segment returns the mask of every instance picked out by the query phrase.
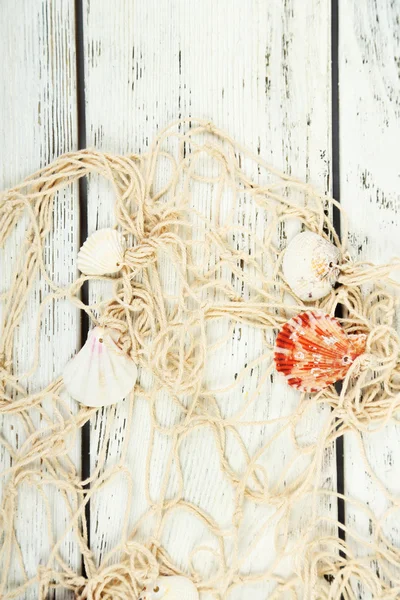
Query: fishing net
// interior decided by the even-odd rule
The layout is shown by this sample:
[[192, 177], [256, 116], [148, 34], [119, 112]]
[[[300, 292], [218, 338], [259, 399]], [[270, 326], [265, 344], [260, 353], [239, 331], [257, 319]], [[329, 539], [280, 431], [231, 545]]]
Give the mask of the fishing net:
[[[346, 216], [336, 202], [307, 184], [277, 171], [208, 122], [190, 120], [177, 123], [160, 133], [146, 154], [121, 156], [87, 150], [65, 154], [0, 197], [0, 227], [3, 267], [1, 303], [2, 326], [0, 356], [1, 427], [0, 598], [45, 598], [114, 599], [137, 598], [143, 586], [158, 575], [181, 574], [193, 579], [202, 599], [280, 598], [306, 599], [398, 598], [400, 594], [399, 485], [374, 468], [364, 442], [368, 436], [399, 433], [400, 369], [398, 322], [398, 284], [390, 278], [400, 260], [382, 266], [354, 261], [347, 247], [348, 234]], [[72, 315], [85, 311], [91, 323], [118, 331], [118, 345], [139, 367], [139, 380], [130, 396], [114, 406], [95, 410], [80, 405], [67, 395], [60, 372], [55, 380], [50, 357], [63, 352], [63, 338], [42, 322], [60, 305]], [[315, 394], [299, 394], [274, 369], [273, 350], [276, 333], [287, 320], [312, 306], [332, 315], [339, 310], [345, 331], [367, 334], [366, 352], [353, 363], [341, 387], [331, 386]], [[53, 236], [67, 188], [75, 190], [77, 179], [87, 176], [89, 187], [106, 178], [114, 196], [112, 225], [127, 238], [123, 269], [115, 276], [76, 276], [61, 285]], [[336, 243], [343, 255], [338, 285], [321, 301], [304, 305], [291, 291], [282, 276], [282, 257], [287, 241], [304, 228], [315, 232]], [[337, 491], [335, 445], [339, 435], [357, 451], [358, 467], [378, 500], [374, 507], [362, 501], [363, 494], [346, 496]], [[82, 427], [88, 422], [92, 426], [90, 478], [82, 479], [79, 457]], [[17, 349], [28, 342], [21, 334], [26, 307], [35, 289], [36, 317], [29, 321], [29, 366], [22, 365]], [[40, 540], [38, 555], [28, 560], [24, 534]], [[49, 361], [49, 381], [35, 384], [35, 374], [42, 361]], [[341, 211], [342, 241], [332, 223], [332, 210]], [[90, 304], [82, 303], [82, 286], [88, 281]], [[346, 519], [339, 522], [338, 505]]]

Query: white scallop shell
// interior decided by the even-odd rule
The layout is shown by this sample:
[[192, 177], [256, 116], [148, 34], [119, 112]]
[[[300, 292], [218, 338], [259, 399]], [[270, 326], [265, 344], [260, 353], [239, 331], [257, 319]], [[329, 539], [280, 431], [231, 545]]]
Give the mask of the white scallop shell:
[[180, 576], [160, 576], [153, 582], [145, 587], [142, 591], [138, 600], [199, 600], [199, 595], [197, 589], [190, 579]]
[[116, 345], [119, 333], [109, 328], [95, 327], [89, 334], [85, 345], [66, 366], [63, 373], [64, 385], [71, 396], [82, 404], [92, 407], [104, 406], [116, 403], [126, 397], [133, 388], [137, 378], [137, 368], [134, 362]]
[[124, 256], [125, 246], [124, 239], [121, 233], [113, 229], [105, 228], [96, 231], [90, 235], [82, 246], [78, 254], [77, 261], [77, 265], [80, 271], [87, 275], [103, 275], [118, 272], [121, 268]]
[[285, 252], [282, 265], [283, 274], [286, 281], [295, 294], [302, 300], [309, 301], [319, 300], [329, 293], [339, 277], [338, 265], [340, 260], [340, 253], [337, 247], [316, 233], [309, 231], [305, 231], [295, 236], [288, 245]]

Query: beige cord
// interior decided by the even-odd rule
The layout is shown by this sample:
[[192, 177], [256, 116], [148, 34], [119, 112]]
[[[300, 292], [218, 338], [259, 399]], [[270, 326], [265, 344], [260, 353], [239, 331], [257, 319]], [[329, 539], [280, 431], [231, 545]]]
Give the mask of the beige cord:
[[[183, 574], [160, 542], [169, 517], [179, 511], [195, 516], [217, 540], [216, 547], [199, 546], [191, 556], [192, 573], [186, 573], [209, 598], [224, 599], [237, 587], [247, 599], [246, 584], [268, 584], [270, 600], [282, 598], [326, 600], [354, 599], [357, 584], [370, 592], [376, 600], [400, 597], [400, 551], [384, 532], [384, 520], [400, 509], [400, 499], [385, 489], [363, 451], [363, 433], [385, 427], [389, 420], [397, 419], [400, 402], [400, 342], [395, 323], [399, 284], [389, 278], [400, 265], [399, 258], [384, 266], [352, 261], [347, 250], [347, 216], [334, 200], [318, 193], [312, 186], [277, 171], [208, 122], [191, 119], [176, 122], [160, 133], [147, 154], [138, 156], [115, 156], [91, 150], [66, 154], [0, 196], [0, 244], [4, 244], [24, 215], [27, 230], [9, 287], [1, 297], [3, 322], [0, 344], [1, 411], [5, 430], [9, 414], [18, 419], [27, 436], [17, 451], [2, 436], [0, 445], [11, 457], [11, 465], [1, 473], [4, 488], [1, 508], [0, 597], [6, 599], [21, 597], [34, 585], [43, 600], [52, 588], [67, 587], [81, 600], [109, 600], [137, 598], [143, 585], [159, 574]], [[91, 477], [83, 483], [70, 456], [80, 429], [96, 412], [63, 400], [61, 375], [44, 389], [28, 393], [23, 384], [40, 364], [39, 339], [42, 315], [48, 303], [64, 299], [88, 313], [93, 323], [119, 330], [119, 345], [153, 379], [150, 387], [137, 386], [131, 398], [125, 437], [130, 433], [134, 400], [142, 395], [149, 407], [151, 430], [146, 463], [146, 494], [148, 509], [134, 525], [128, 527], [133, 490], [127, 456], [128, 440], [123, 439], [121, 456], [113, 466], [106, 466], [106, 448], [115, 416], [113, 406], [104, 411], [104, 440]], [[333, 386], [311, 397], [301, 396], [293, 414], [261, 423], [248, 417], [256, 402], [274, 402], [274, 397], [260, 399], [259, 389], [273, 373], [273, 339], [282, 324], [295, 314], [310, 307], [294, 296], [281, 275], [282, 250], [278, 235], [289, 221], [321, 234], [338, 245], [343, 255], [339, 286], [316, 305], [332, 315], [340, 304], [344, 310], [346, 331], [367, 333], [367, 352], [352, 365], [339, 394]], [[111, 182], [115, 195], [115, 225], [126, 237], [128, 245], [122, 270], [113, 281], [113, 299], [96, 305], [84, 307], [79, 294], [84, 281], [94, 277], [81, 276], [68, 286], [56, 285], [45, 261], [44, 244], [52, 234], [54, 194], [85, 176], [98, 174]], [[355, 435], [364, 461], [360, 465], [387, 500], [386, 512], [375, 516], [366, 504], [344, 496], [345, 505], [356, 507], [370, 522], [371, 540], [352, 531], [351, 524], [341, 525], [320, 506], [337, 504], [338, 492], [326, 488], [321, 474], [325, 453], [341, 433]], [[227, 339], [209, 340], [209, 324], [220, 319], [228, 323], [228, 337], [239, 323], [259, 331], [264, 339], [264, 354], [242, 370], [224, 392], [236, 389], [251, 368], [258, 368], [261, 380], [256, 391], [243, 396], [243, 408], [228, 417], [224, 416], [215, 391], [208, 389], [204, 376], [206, 361]], [[221, 469], [233, 490], [236, 506], [230, 530], [222, 529], [206, 512], [185, 499], [183, 464], [186, 438], [203, 427], [212, 432]], [[129, 493], [123, 537], [98, 568], [87, 544], [85, 509], [87, 502], [117, 476], [125, 478]], [[33, 579], [26, 574], [15, 528], [21, 484], [34, 486], [43, 499], [52, 549], [45, 565], [41, 565]], [[243, 567], [270, 524], [263, 524], [247, 548], [239, 546], [244, 512], [249, 503], [271, 507], [278, 522], [268, 568], [259, 573], [250, 573]], [[33, 284], [39, 276], [46, 282], [50, 293], [42, 300], [36, 328], [36, 350], [29, 373], [19, 373], [14, 362], [16, 335]], [[297, 452], [276, 482], [271, 482], [267, 467], [259, 461], [281, 435], [290, 435]], [[157, 498], [150, 494], [150, 474], [155, 432], [162, 431], [172, 444]], [[298, 435], [298, 426], [315, 404], [328, 403], [332, 409], [312, 444], [304, 445]], [[55, 541], [51, 506], [46, 493], [49, 489], [57, 490], [69, 512], [69, 522], [63, 535]], [[60, 546], [71, 530], [85, 561], [88, 580], [76, 573], [63, 557]], [[277, 432], [251, 455], [243, 439], [243, 427], [258, 431], [259, 425], [274, 426]], [[155, 405], [160, 392], [166, 393], [180, 417], [169, 429], [159, 422]], [[207, 555], [215, 563], [214, 576], [204, 581], [196, 570], [194, 558]], [[23, 581], [11, 589], [7, 579], [12, 560], [19, 560]], [[343, 244], [337, 238], [330, 216], [333, 204], [342, 212]], [[244, 468], [234, 467], [227, 452], [228, 436], [235, 439]], [[162, 278], [165, 261], [174, 268], [175, 279], [170, 290]], [[152, 518], [152, 536], [144, 542], [137, 537], [140, 527]], [[202, 199], [207, 192], [213, 196], [213, 215], [203, 213]], [[284, 577], [278, 566], [291, 557], [293, 570]], [[172, 498], [167, 491], [172, 472], [178, 486]], [[233, 551], [228, 560], [223, 545], [227, 535]], [[306, 505], [310, 513], [298, 523], [298, 510]], [[346, 532], [346, 542], [337, 537], [338, 526]], [[38, 431], [35, 426], [38, 414], [45, 425]]]

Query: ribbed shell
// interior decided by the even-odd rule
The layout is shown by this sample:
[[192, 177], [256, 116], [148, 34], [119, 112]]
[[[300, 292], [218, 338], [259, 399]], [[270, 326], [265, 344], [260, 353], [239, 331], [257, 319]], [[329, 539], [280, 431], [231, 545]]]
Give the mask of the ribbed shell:
[[318, 300], [329, 294], [339, 275], [338, 265], [340, 260], [340, 253], [337, 247], [316, 233], [309, 231], [305, 231], [295, 236], [288, 245], [283, 258], [282, 269], [285, 280], [293, 291], [300, 299], [308, 302]]
[[196, 587], [190, 579], [180, 576], [159, 576], [152, 584], [145, 587], [142, 591], [139, 600], [199, 600], [199, 595]]
[[66, 366], [63, 373], [64, 385], [71, 396], [82, 404], [92, 407], [104, 406], [116, 403], [128, 395], [134, 387], [137, 377], [137, 368], [134, 362], [117, 347], [118, 332], [107, 328], [95, 327], [89, 334], [85, 345]]
[[338, 320], [325, 314], [321, 311], [309, 311], [300, 314], [289, 321], [283, 326], [277, 337], [275, 348], [275, 362], [277, 370], [285, 375], [289, 385], [303, 391], [310, 392], [316, 392], [344, 378], [349, 368], [355, 359], [364, 352], [366, 343], [366, 335], [346, 335]]
[[124, 237], [117, 231], [112, 229], [105, 228], [96, 231], [86, 239], [79, 252], [77, 259], [77, 265], [80, 271], [87, 275], [101, 275], [110, 274], [120, 271], [123, 261], [125, 248]]

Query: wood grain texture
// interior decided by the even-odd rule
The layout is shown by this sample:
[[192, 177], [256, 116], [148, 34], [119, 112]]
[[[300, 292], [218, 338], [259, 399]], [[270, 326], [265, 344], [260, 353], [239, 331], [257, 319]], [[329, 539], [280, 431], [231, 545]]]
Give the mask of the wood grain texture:
[[[279, 168], [313, 182], [322, 190], [330, 191], [330, 15], [327, 3], [311, 0], [304, 2], [269, 3], [252, 0], [243, 3], [152, 0], [148, 2], [120, 1], [116, 11], [110, 11], [107, 0], [84, 1], [85, 54], [88, 145], [120, 153], [145, 151], [158, 130], [179, 117], [191, 116], [210, 119]], [[125, 402], [115, 408], [115, 424], [107, 432], [103, 414], [99, 413], [92, 425], [92, 468], [96, 466], [96, 457], [107, 445], [108, 465], [115, 464], [125, 452], [129, 470], [111, 483], [91, 504], [92, 549], [99, 562], [119, 540], [127, 520], [132, 524], [145, 508], [144, 489], [144, 460], [149, 432], [149, 418], [145, 402], [138, 398], [134, 405], [133, 431], [125, 429], [129, 407]], [[221, 476], [210, 432], [203, 431], [188, 438], [185, 448], [185, 495], [221, 523], [228, 523], [232, 517], [232, 492]], [[214, 384], [230, 377], [261, 351], [261, 338], [243, 327], [215, 357]], [[188, 553], [200, 542], [212, 543], [200, 525], [178, 515], [163, 539], [163, 543], [173, 558], [186, 569]], [[297, 404], [297, 395], [285, 386], [269, 381], [264, 391], [268, 401], [259, 403], [256, 418], [263, 419], [289, 413]], [[112, 224], [112, 191], [102, 182], [92, 180], [89, 189], [89, 230]], [[160, 435], [152, 463], [152, 490], [157, 492], [170, 442]], [[271, 559], [272, 536], [269, 531], [244, 569], [264, 570]], [[277, 478], [282, 464], [290, 455], [288, 440], [281, 439], [268, 459], [272, 465], [272, 479]], [[243, 548], [266, 515], [249, 507], [243, 540]], [[327, 409], [318, 408], [305, 425], [304, 439], [313, 435], [328, 414]], [[335, 489], [335, 456], [330, 448], [325, 457], [324, 484]], [[232, 412], [240, 401], [240, 396], [258, 383], [259, 372], [229, 399]], [[261, 432], [245, 435], [247, 446], [254, 449], [260, 441]], [[211, 198], [199, 197], [200, 210], [211, 214]], [[260, 599], [268, 590], [259, 586], [245, 591]], [[126, 501], [128, 485], [133, 489], [133, 509], [127, 512]], [[159, 404], [160, 418], [168, 422], [169, 404]], [[92, 300], [107, 292], [91, 287]], [[324, 509], [335, 514], [336, 507], [327, 504]], [[245, 221], [251, 224], [252, 215], [248, 214]], [[241, 598], [242, 589], [232, 598]], [[165, 279], [174, 275], [166, 270]]]
[[[2, 64], [0, 79], [0, 189], [12, 186], [62, 153], [76, 148], [76, 104], [74, 32], [74, 5], [72, 0], [64, 2], [5, 0], [1, 3], [0, 18], [0, 53]], [[45, 563], [52, 545], [49, 539], [46, 523], [48, 515], [54, 524], [56, 539], [62, 534], [67, 523], [68, 514], [62, 496], [48, 487], [23, 485], [19, 487], [19, 501], [16, 533], [28, 577], [35, 576], [40, 565]], [[76, 350], [79, 318], [75, 309], [63, 301], [49, 303], [42, 319], [40, 337], [40, 366], [29, 381], [28, 389], [32, 391], [41, 389], [60, 373], [65, 363]], [[75, 189], [60, 192], [54, 207], [54, 234], [46, 241], [45, 256], [49, 271], [57, 283], [66, 284], [74, 280], [76, 272], [75, 261], [78, 229], [77, 194]], [[17, 334], [15, 360], [17, 372], [21, 373], [31, 367], [34, 353], [34, 324], [37, 317], [39, 305], [49, 291], [42, 278], [38, 278], [30, 294], [25, 312]], [[1, 252], [1, 292], [5, 290], [9, 284], [24, 231], [25, 222], [16, 229]], [[0, 424], [1, 434], [16, 452], [26, 439], [27, 435], [20, 419], [7, 416]], [[62, 555], [75, 569], [79, 569], [80, 558], [75, 541], [69, 535], [62, 546]], [[7, 575], [8, 587], [13, 588], [22, 581], [22, 569], [15, 552], [11, 558], [12, 568]], [[10, 454], [0, 445], [0, 471], [12, 465]], [[80, 440], [78, 435], [72, 456], [78, 466], [80, 462]], [[47, 515], [41, 496], [43, 490], [50, 500], [50, 514]], [[38, 598], [38, 591], [34, 585], [23, 597], [29, 599]], [[37, 429], [45, 425], [32, 410], [32, 419]], [[68, 594], [59, 593], [57, 598], [68, 598]], [[0, 564], [0, 575], [4, 574]]]
[[[88, 146], [119, 153], [144, 152], [158, 130], [181, 116], [209, 118], [274, 165], [329, 192], [331, 183], [330, 3], [323, 0], [288, 0], [283, 3], [262, 1], [118, 0], [111, 10], [109, 0], [84, 0], [86, 118]], [[399, 5], [389, 0], [369, 0], [361, 4], [354, 1], [339, 4], [341, 198], [350, 218], [350, 242], [353, 254], [380, 263], [400, 253], [399, 171], [396, 158], [400, 127], [400, 74]], [[0, 187], [9, 187], [62, 152], [77, 147], [74, 8], [72, 0], [2, 0], [0, 16], [0, 54], [4, 64], [0, 78]], [[110, 428], [102, 410], [91, 423], [91, 457], [93, 470], [99, 452], [107, 453], [107, 467], [123, 459], [129, 465], [91, 501], [91, 545], [98, 564], [119, 541], [125, 528], [135, 522], [147, 507], [144, 492], [146, 444], [150, 426], [148, 409], [143, 398], [130, 405], [126, 401], [112, 409], [116, 418]], [[221, 475], [211, 434], [206, 429], [188, 438], [185, 447], [185, 496], [214, 517], [221, 525], [232, 520], [232, 491]], [[41, 336], [42, 363], [31, 382], [33, 390], [57, 375], [78, 345], [79, 320], [75, 311], [60, 302], [45, 313]], [[56, 204], [54, 240], [47, 243], [46, 256], [58, 282], [69, 282], [74, 275], [78, 231], [77, 190], [66, 191]], [[45, 510], [36, 490], [21, 490], [17, 536], [29, 576], [33, 575], [50, 550], [45, 529]], [[390, 491], [400, 493], [396, 470], [400, 455], [400, 428], [392, 423], [381, 431], [362, 438], [370, 464]], [[261, 352], [261, 341], [253, 330], [238, 328], [216, 358], [207, 383], [217, 386], [221, 372], [227, 380]], [[388, 505], [360, 464], [361, 455], [354, 435], [345, 435], [345, 491], [380, 514]], [[161, 540], [174, 559], [187, 569], [187, 554], [197, 543], [213, 543], [199, 524], [178, 514]], [[89, 184], [89, 232], [113, 223], [113, 191], [107, 184], [92, 177]], [[275, 381], [269, 381], [263, 392], [268, 401], [259, 405], [256, 417], [262, 419], [289, 413], [296, 405], [297, 395]], [[19, 334], [16, 360], [22, 370], [29, 364], [32, 353], [31, 327], [45, 286], [40, 280], [33, 290]], [[158, 436], [151, 466], [151, 490], [156, 495], [170, 444], [167, 436]], [[8, 284], [21, 230], [16, 231], [5, 250], [1, 249], [1, 292]], [[272, 534], [268, 531], [244, 571], [263, 570], [271, 559]], [[26, 435], [18, 422], [0, 421], [1, 434], [18, 450]], [[269, 458], [274, 479], [291, 452], [286, 439], [276, 443]], [[265, 515], [249, 506], [241, 542], [244, 548]], [[368, 538], [369, 524], [356, 509], [346, 505], [347, 524]], [[326, 409], [318, 408], [304, 425], [304, 440], [310, 439], [328, 414]], [[332, 449], [327, 450], [324, 468], [324, 486], [335, 490], [335, 457]], [[59, 498], [46, 489], [52, 500], [52, 518], [61, 534], [67, 518]], [[80, 560], [73, 539], [67, 539], [62, 552], [78, 571]], [[111, 292], [106, 286], [90, 286], [90, 300], [98, 300]], [[263, 436], [261, 431], [243, 434], [248, 448], [255, 448]], [[21, 570], [16, 558], [8, 578], [10, 586], [21, 581]], [[161, 421], [171, 419], [169, 404], [161, 399], [158, 408]], [[212, 214], [211, 197], [199, 196], [199, 210]], [[252, 598], [268, 598], [268, 588], [245, 589]], [[0, 470], [10, 466], [10, 454], [0, 445]], [[258, 374], [245, 382], [241, 394], [255, 388]], [[387, 533], [399, 545], [400, 534], [396, 525]], [[237, 392], [229, 401], [232, 412], [241, 400]], [[128, 490], [133, 489], [133, 507], [125, 506]], [[355, 588], [360, 600], [371, 597], [361, 588]], [[336, 516], [336, 506], [328, 504], [322, 509]], [[131, 409], [134, 415], [131, 431], [126, 426]], [[174, 274], [166, 267], [164, 277], [167, 282]], [[255, 214], [245, 214], [246, 224], [251, 224]], [[36, 589], [24, 598], [37, 598]], [[77, 445], [75, 458], [78, 465], [80, 451]], [[281, 230], [282, 238], [293, 232]], [[70, 597], [61, 591], [56, 598]], [[231, 597], [240, 600], [242, 591]]]
[[[340, 3], [340, 93], [341, 201], [348, 214], [350, 230], [349, 242], [353, 256], [379, 263], [387, 261], [400, 253], [400, 199], [399, 192], [400, 174], [397, 149], [400, 132], [400, 28], [400, 7], [398, 3], [383, 0], [361, 3]], [[392, 420], [385, 428], [375, 433], [362, 435], [362, 439], [369, 467], [364, 467], [360, 446], [354, 434], [345, 435], [345, 491], [352, 497], [362, 501], [379, 517], [390, 506], [385, 496], [372, 480], [368, 470], [372, 469], [387, 489], [398, 497], [400, 490], [398, 467], [400, 459], [400, 427]], [[346, 510], [347, 525], [367, 540], [371, 540], [374, 533], [368, 518], [350, 504]], [[400, 543], [400, 532], [396, 523], [386, 523], [384, 531], [397, 547]], [[358, 598], [365, 600], [373, 597], [355, 582], [354, 587]], [[351, 539], [350, 544], [357, 553], [359, 546]]]

